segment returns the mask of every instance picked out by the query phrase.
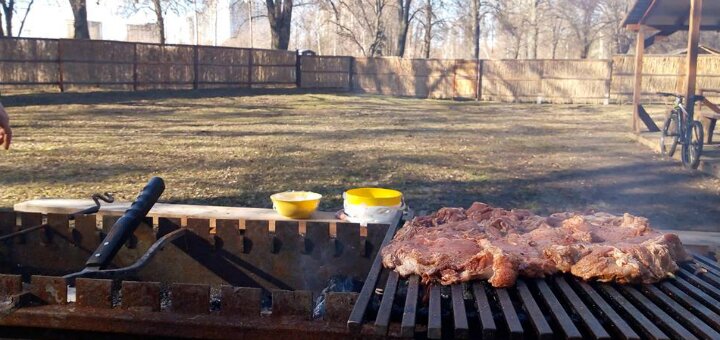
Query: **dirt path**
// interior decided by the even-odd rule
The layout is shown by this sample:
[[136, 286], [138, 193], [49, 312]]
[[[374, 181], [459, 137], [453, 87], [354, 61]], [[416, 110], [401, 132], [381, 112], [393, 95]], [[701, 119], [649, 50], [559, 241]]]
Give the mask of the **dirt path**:
[[617, 213], [628, 212], [649, 217], [656, 227], [720, 231], [720, 180], [681, 169], [674, 161], [664, 161], [627, 137], [629, 106], [535, 105], [440, 101], [369, 96], [265, 94], [250, 96], [230, 91], [202, 91], [194, 93], [86, 94], [2, 98], [15, 122], [16, 143], [13, 152], [0, 154], [0, 207], [36, 197], [87, 197], [95, 191], [114, 191], [123, 199], [131, 199], [149, 176], [160, 175], [169, 183], [163, 200], [173, 202], [270, 207], [269, 194], [284, 190], [313, 190], [326, 195], [321, 208], [328, 210], [340, 208], [342, 191], [354, 186], [377, 185], [401, 189], [415, 210], [433, 210], [443, 206], [466, 206], [478, 200], [509, 208], [528, 208], [543, 214], [568, 209], [577, 210], [594, 209]]

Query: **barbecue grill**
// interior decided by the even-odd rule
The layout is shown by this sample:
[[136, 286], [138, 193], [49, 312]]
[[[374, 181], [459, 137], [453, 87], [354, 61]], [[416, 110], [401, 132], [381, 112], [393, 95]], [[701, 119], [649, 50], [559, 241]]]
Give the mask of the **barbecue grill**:
[[[378, 250], [392, 239], [400, 222], [389, 225], [361, 225], [341, 222], [326, 216], [310, 221], [293, 221], [239, 209], [157, 204], [113, 259], [106, 276], [79, 277], [69, 282], [66, 275], [80, 270], [128, 206], [121, 203], [104, 204], [95, 214], [70, 214], [89, 205], [44, 201], [37, 204], [19, 204], [14, 211], [0, 212], [0, 236], [27, 232], [0, 242], [0, 288], [0, 334], [21, 337], [121, 335], [211, 338], [384, 338], [411, 337], [422, 338], [622, 338], [627, 339], [720, 338], [720, 268], [712, 258], [697, 254], [692, 262], [684, 263], [677, 277], [654, 285], [628, 286], [583, 282], [568, 276], [555, 276], [540, 280], [519, 280], [515, 288], [495, 289], [482, 282], [445, 286], [425, 286], [416, 275], [405, 279], [381, 266]], [[364, 280], [360, 292], [330, 292], [324, 295], [325, 312], [320, 319], [312, 316], [316, 301], [330, 278], [339, 274]], [[163, 250], [152, 249], [160, 240], [167, 240]], [[171, 240], [163, 239], [179, 230], [185, 232]], [[116, 275], [118, 268], [135, 268]], [[148, 260], [147, 251], [156, 251]]]
[[[446, 286], [435, 285], [425, 286], [417, 275], [402, 280], [397, 273], [382, 267], [380, 256], [376, 257], [363, 288], [348, 320], [348, 330], [357, 334], [374, 334], [382, 336], [441, 338], [523, 339], [527, 338], [606, 339], [614, 338], [629, 339], [720, 339], [720, 267], [717, 261], [702, 255], [693, 255], [693, 261], [682, 264], [677, 277], [652, 285], [620, 285], [601, 283], [588, 283], [568, 275], [556, 275], [543, 279], [518, 279], [516, 286], [511, 288], [494, 288], [485, 282], [476, 282]], [[386, 242], [390, 239], [396, 228], [391, 227]]]

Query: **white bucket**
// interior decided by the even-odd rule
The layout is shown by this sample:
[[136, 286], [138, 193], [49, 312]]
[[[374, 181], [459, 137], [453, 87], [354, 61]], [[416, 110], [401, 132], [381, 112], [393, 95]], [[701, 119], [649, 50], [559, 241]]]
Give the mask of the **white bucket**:
[[[344, 201], [344, 212], [349, 222], [358, 223], [362, 225], [373, 224], [391, 224], [397, 213], [405, 210], [405, 206], [404, 202], [395, 206], [368, 206], [364, 204], [357, 205], [349, 203], [346, 198]], [[342, 195], [345, 199], [345, 194]]]

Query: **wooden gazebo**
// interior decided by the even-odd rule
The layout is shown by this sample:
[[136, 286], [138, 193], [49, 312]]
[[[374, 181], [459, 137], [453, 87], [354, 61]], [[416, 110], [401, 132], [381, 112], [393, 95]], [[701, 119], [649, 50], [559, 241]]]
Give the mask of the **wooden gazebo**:
[[655, 42], [677, 31], [689, 31], [687, 52], [686, 57], [685, 88], [683, 92], [687, 101], [687, 108], [691, 114], [695, 104], [692, 96], [696, 91], [696, 77], [699, 40], [699, 34], [701, 30], [716, 31], [720, 30], [720, 0], [636, 0], [623, 22], [625, 28], [637, 33], [636, 45], [633, 96], [633, 116], [632, 123], [634, 132], [640, 132], [640, 120], [651, 131], [659, 131], [658, 127], [644, 109], [640, 102], [644, 50]]

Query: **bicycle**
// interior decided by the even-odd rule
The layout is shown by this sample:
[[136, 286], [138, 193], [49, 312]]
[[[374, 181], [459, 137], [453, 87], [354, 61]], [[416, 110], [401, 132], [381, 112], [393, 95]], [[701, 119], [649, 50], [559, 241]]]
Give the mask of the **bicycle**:
[[[684, 96], [671, 93], [661, 92], [657, 92], [658, 95], [666, 97], [675, 97], [673, 107], [663, 125], [660, 140], [660, 148], [662, 155], [670, 157], [674, 155], [678, 144], [682, 144], [681, 155], [681, 160], [683, 165], [687, 168], [697, 169], [702, 154], [704, 134], [702, 124], [694, 119], [687, 111], [683, 102]], [[697, 95], [693, 97], [697, 101], [703, 100], [703, 96]]]

